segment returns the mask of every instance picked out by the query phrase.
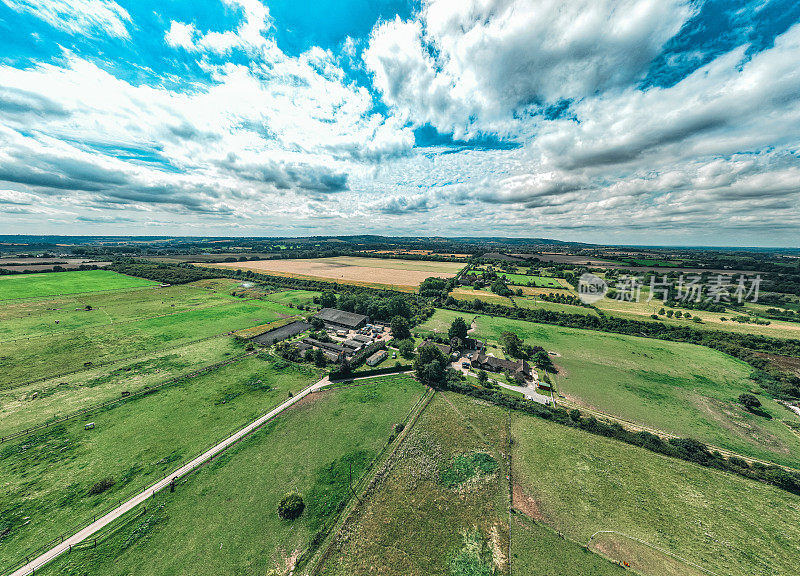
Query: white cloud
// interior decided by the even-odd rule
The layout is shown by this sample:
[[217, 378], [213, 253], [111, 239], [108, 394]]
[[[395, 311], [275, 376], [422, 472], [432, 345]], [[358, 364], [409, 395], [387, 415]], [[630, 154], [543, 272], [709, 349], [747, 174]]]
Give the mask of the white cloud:
[[129, 39], [130, 35], [127, 26], [131, 21], [128, 12], [113, 0], [3, 0], [8, 6], [16, 11], [29, 13], [43, 20], [52, 26], [70, 33], [96, 36], [102, 33], [112, 36]]
[[172, 21], [170, 29], [164, 37], [168, 45], [191, 51], [208, 52], [224, 55], [235, 49], [242, 49], [247, 51], [268, 50], [274, 50], [274, 42], [267, 39], [265, 35], [271, 26], [268, 8], [258, 0], [222, 0], [228, 7], [242, 11], [242, 21], [236, 29], [222, 32], [199, 32], [193, 24], [183, 23]]
[[182, 48], [188, 50], [195, 50], [195, 38], [198, 33], [194, 25], [190, 23], [188, 24], [172, 21], [170, 29], [165, 36], [165, 40], [168, 45], [177, 48]]
[[429, 122], [444, 132], [455, 131], [458, 136], [469, 136], [482, 131], [511, 132], [515, 130], [514, 114], [534, 104], [589, 97], [597, 92], [624, 88], [643, 76], [665, 42], [676, 33], [692, 13], [691, 3], [684, 0], [582, 0], [566, 3], [556, 0], [468, 0], [456, 3], [445, 0], [426, 0], [418, 16], [408, 21], [397, 19], [378, 25], [373, 31], [363, 58], [387, 104], [419, 123]]

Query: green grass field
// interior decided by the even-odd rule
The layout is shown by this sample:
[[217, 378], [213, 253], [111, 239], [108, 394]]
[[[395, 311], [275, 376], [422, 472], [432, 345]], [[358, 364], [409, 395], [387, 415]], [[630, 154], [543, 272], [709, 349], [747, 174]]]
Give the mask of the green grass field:
[[[713, 445], [746, 455], [800, 468], [800, 439], [783, 421], [800, 422], [796, 415], [762, 396], [763, 408], [774, 418], [768, 419], [746, 411], [736, 402], [739, 394], [758, 387], [748, 378], [751, 369], [747, 364], [714, 350], [695, 345], [568, 328], [478, 315], [474, 335], [497, 343], [502, 331], [512, 331], [528, 343], [541, 346], [560, 355], [552, 358], [560, 371], [555, 380], [557, 390], [579, 404], [636, 423], [678, 435], [692, 437]], [[427, 330], [445, 332], [454, 318], [460, 315], [470, 322], [473, 316], [438, 309], [432, 318], [418, 328], [422, 334]]]
[[[522, 286], [529, 286], [547, 288], [562, 288], [563, 286], [559, 279], [551, 277], [510, 273], [506, 272], [497, 272], [497, 274], [505, 279], [508, 284]], [[475, 272], [480, 274], [484, 271], [479, 270]]]
[[527, 297], [517, 297], [516, 295], [513, 299], [517, 306], [521, 308], [549, 310], [570, 314], [591, 315], [597, 316], [596, 310], [590, 308], [568, 304], [564, 304], [537, 299], [535, 296]]
[[[165, 315], [160, 315], [111, 324], [90, 326], [84, 329], [63, 328], [54, 333], [48, 322], [40, 329], [47, 335], [4, 342], [0, 359], [0, 388], [22, 385], [38, 378], [51, 378], [83, 367], [86, 362], [97, 364], [127, 358], [132, 358], [183, 345], [205, 338], [248, 327], [266, 323], [298, 313], [295, 309], [274, 302], [255, 300], [242, 300], [228, 296], [215, 296], [222, 299], [219, 305], [199, 307]], [[167, 296], [172, 288], [167, 288], [162, 291], [153, 291], [159, 300]], [[102, 310], [92, 311], [85, 314], [101, 314]], [[36, 329], [29, 326], [29, 333], [33, 336]], [[123, 299], [120, 306], [129, 306]], [[20, 321], [28, 323], [29, 319], [25, 318]]]
[[498, 295], [486, 289], [475, 290], [471, 288], [456, 288], [448, 294], [457, 300], [462, 300], [471, 302], [477, 300], [484, 302], [506, 306], [514, 306], [510, 298]]
[[[156, 508], [149, 502], [147, 513], [134, 518], [94, 548], [64, 555], [41, 573], [63, 575], [181, 574], [196, 576], [238, 574], [286, 574], [295, 556], [308, 547], [312, 536], [334, 516], [340, 503], [348, 499], [350, 464], [356, 481], [389, 439], [394, 424], [402, 422], [423, 392], [423, 387], [408, 377], [377, 378], [372, 384], [316, 394], [265, 426], [212, 463], [186, 478], [173, 493], [158, 495]], [[301, 517], [293, 522], [279, 520], [276, 511], [279, 500], [290, 490], [300, 491], [307, 506]]]
[[[398, 575], [450, 576], [508, 574], [508, 486], [503, 455], [507, 450], [507, 417], [501, 409], [462, 396], [438, 393], [432, 400], [391, 462], [387, 475], [349, 519], [343, 530], [348, 538], [337, 540], [319, 574], [327, 576]], [[472, 555], [473, 550], [481, 550], [482, 554]], [[475, 462], [486, 462], [483, 468]]]
[[57, 295], [125, 289], [158, 285], [150, 280], [127, 276], [110, 271], [100, 270], [91, 271], [73, 271], [50, 273], [26, 274], [0, 276], [0, 300], [6, 300], [24, 298], [40, 298]]
[[227, 305], [241, 301], [228, 295], [200, 289], [190, 284], [166, 288], [121, 290], [109, 292], [95, 292], [46, 298], [3, 301], [0, 307], [0, 341], [15, 340], [23, 338], [62, 335], [70, 331], [100, 326], [110, 326], [162, 316], [170, 316], [189, 311]]
[[267, 300], [278, 303], [283, 305], [296, 307], [299, 305], [307, 306], [313, 303], [314, 298], [319, 296], [320, 292], [304, 290], [288, 290], [269, 294], [264, 297]]
[[24, 386], [0, 390], [0, 436], [28, 428], [122, 396], [123, 391], [134, 393], [148, 387], [154, 387], [177, 376], [186, 374], [243, 353], [243, 346], [227, 335], [176, 348], [110, 364]]
[[[796, 573], [800, 550], [800, 497], [754, 481], [663, 456], [609, 439], [516, 413], [512, 418], [513, 453], [512, 462], [516, 507], [526, 507], [528, 514], [551, 526], [569, 538], [618, 560], [628, 561], [634, 570], [648, 576], [671, 574], [703, 575], [691, 562], [716, 574], [732, 576], [763, 574], [787, 575]], [[647, 545], [658, 547], [681, 558], [676, 559]], [[521, 488], [524, 504], [518, 504], [516, 496]], [[613, 531], [609, 533], [592, 536], [598, 531]]]
[[625, 574], [626, 570], [622, 567], [575, 543], [559, 537], [553, 530], [534, 522], [521, 514], [514, 514], [511, 523], [511, 561], [514, 574], [520, 574], [524, 576], [563, 576], [566, 572], [571, 576], [615, 576]]
[[[296, 392], [319, 378], [319, 373], [309, 368], [279, 367], [256, 356], [244, 360], [91, 415], [96, 429], [84, 431], [84, 419], [76, 420], [0, 445], [0, 475], [3, 487], [0, 498], [5, 533], [0, 548], [0, 565], [7, 566], [38, 546], [91, 520], [93, 515], [119, 500], [126, 499], [253, 420], [286, 399], [289, 392]], [[98, 496], [89, 493], [94, 484], [109, 476], [116, 483]]]

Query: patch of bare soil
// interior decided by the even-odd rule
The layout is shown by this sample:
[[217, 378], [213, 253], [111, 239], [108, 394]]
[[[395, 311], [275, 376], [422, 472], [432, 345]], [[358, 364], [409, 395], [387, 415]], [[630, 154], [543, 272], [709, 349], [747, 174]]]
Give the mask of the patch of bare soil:
[[501, 543], [500, 531], [497, 524], [492, 526], [490, 533], [490, 544], [493, 554], [493, 561], [497, 569], [502, 573], [506, 573], [508, 566], [508, 559], [503, 551], [503, 547]]
[[537, 501], [525, 493], [521, 485], [519, 484], [514, 484], [512, 491], [512, 508], [516, 509], [535, 521], [544, 522], [545, 520], [544, 516], [541, 511]]
[[323, 389], [321, 390], [317, 390], [307, 395], [301, 399], [291, 406], [291, 409], [295, 409], [303, 407], [314, 403], [325, 395], [329, 394], [332, 391]]
[[765, 353], [759, 352], [754, 353], [760, 357], [767, 359], [772, 364], [781, 370], [795, 374], [795, 375], [800, 376], [800, 358]]
[[706, 575], [703, 571], [689, 564], [656, 549], [618, 534], [601, 534], [591, 542], [589, 548], [620, 564], [627, 563], [626, 567], [646, 576], [697, 576]]

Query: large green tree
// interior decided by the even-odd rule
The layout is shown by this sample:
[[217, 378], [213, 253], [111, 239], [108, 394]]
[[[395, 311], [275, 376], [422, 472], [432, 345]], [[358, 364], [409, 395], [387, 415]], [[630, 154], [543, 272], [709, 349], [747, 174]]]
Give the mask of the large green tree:
[[468, 327], [466, 322], [463, 317], [458, 316], [454, 319], [448, 331], [449, 338], [455, 338], [466, 339], [468, 332]]
[[414, 361], [413, 365], [418, 379], [425, 384], [431, 386], [435, 386], [443, 384], [446, 380], [447, 376], [448, 361], [439, 348], [431, 344], [427, 344], [419, 347], [417, 356]]
[[391, 321], [391, 329], [393, 338], [400, 340], [403, 340], [411, 337], [411, 333], [407, 321], [404, 317], [400, 316], [395, 316]]

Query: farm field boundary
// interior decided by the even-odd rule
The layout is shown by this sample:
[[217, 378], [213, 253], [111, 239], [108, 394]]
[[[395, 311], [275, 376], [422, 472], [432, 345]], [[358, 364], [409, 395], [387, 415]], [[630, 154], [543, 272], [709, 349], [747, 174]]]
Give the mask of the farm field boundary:
[[427, 387], [425, 392], [410, 412], [403, 430], [398, 434], [396, 442], [387, 444], [384, 450], [374, 461], [370, 469], [364, 474], [354, 490], [353, 496], [336, 521], [330, 528], [325, 539], [316, 552], [307, 559], [308, 571], [308, 576], [318, 576], [326, 560], [332, 554], [334, 541], [339, 533], [343, 531], [351, 520], [358, 507], [380, 483], [392, 464], [392, 459], [413, 429], [420, 417], [429, 405], [436, 392], [433, 388]]

